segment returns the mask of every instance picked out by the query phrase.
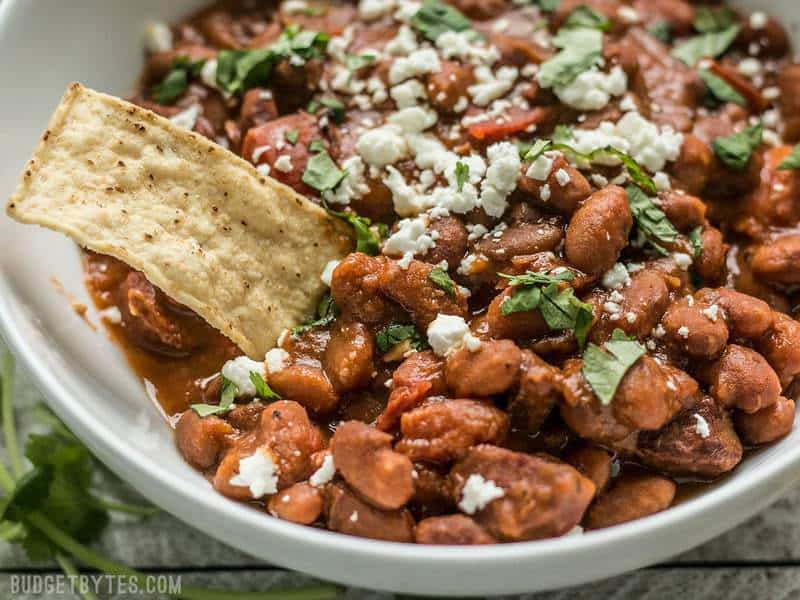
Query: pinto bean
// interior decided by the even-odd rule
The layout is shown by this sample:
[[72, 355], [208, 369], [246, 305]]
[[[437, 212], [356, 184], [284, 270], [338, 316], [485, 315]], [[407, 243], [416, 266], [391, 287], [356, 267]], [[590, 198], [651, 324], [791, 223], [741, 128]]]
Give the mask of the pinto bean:
[[783, 134], [787, 142], [794, 143], [800, 141], [800, 64], [795, 63], [783, 67], [778, 74], [778, 86], [781, 92], [778, 103], [784, 122], [784, 129]]
[[277, 106], [271, 93], [264, 88], [254, 88], [247, 91], [244, 95], [242, 101], [242, 106], [240, 112], [240, 127], [245, 133], [251, 128], [273, 120], [277, 119], [279, 115]]
[[727, 253], [730, 247], [724, 242], [724, 238], [720, 230], [712, 226], [706, 226], [703, 230], [700, 237], [701, 247], [700, 255], [694, 259], [694, 268], [698, 275], [707, 283], [713, 285], [720, 285], [724, 280], [727, 272], [726, 263]]
[[402, 437], [395, 447], [397, 451], [407, 455], [412, 461], [447, 462], [462, 458], [471, 447], [479, 443], [489, 443], [500, 444], [505, 440], [509, 427], [508, 417], [504, 412], [487, 403], [471, 400], [432, 400], [402, 415], [401, 420], [401, 429]]
[[793, 428], [795, 413], [795, 401], [781, 396], [776, 402], [753, 413], [737, 412], [734, 417], [735, 426], [743, 442], [749, 445], [758, 445], [772, 442], [789, 434]]
[[431, 517], [420, 521], [417, 525], [415, 533], [417, 543], [436, 545], [482, 545], [496, 543], [496, 540], [472, 519], [464, 515], [455, 514], [439, 517]]
[[745, 200], [745, 204], [741, 208], [742, 214], [735, 229], [755, 238], [762, 238], [769, 233], [770, 228], [790, 228], [800, 220], [800, 203], [796, 202], [800, 194], [800, 174], [795, 170], [781, 170], [780, 166], [791, 152], [791, 146], [782, 145], [766, 150], [764, 154], [764, 167], [761, 171], [759, 185]]
[[473, 351], [465, 347], [456, 350], [447, 357], [445, 372], [448, 386], [454, 393], [456, 397], [486, 397], [505, 392], [517, 382], [522, 355], [520, 350], [515, 343], [509, 340], [487, 340], [482, 342], [479, 348]]
[[578, 358], [566, 362], [563, 369], [563, 401], [560, 405], [560, 415], [569, 428], [581, 437], [608, 446], [612, 446], [624, 440], [632, 434], [633, 430], [618, 421], [611, 406], [601, 404], [586, 381], [581, 371], [583, 364]]
[[599, 529], [642, 518], [667, 509], [675, 497], [676, 485], [672, 480], [658, 475], [646, 473], [621, 474], [609, 489], [600, 495], [587, 512], [585, 523], [586, 529]]
[[467, 456], [451, 470], [450, 476], [456, 497], [460, 498], [465, 484], [471, 475], [479, 475], [502, 489], [505, 496], [494, 500], [476, 513], [473, 518], [496, 538], [508, 541], [532, 540], [559, 536], [571, 530], [581, 519], [595, 492], [594, 484], [569, 465], [547, 458], [520, 453], [488, 445], [481, 445], [471, 448]]
[[788, 235], [763, 244], [757, 248], [752, 257], [750, 265], [755, 276], [772, 284], [785, 285], [792, 285], [800, 283], [800, 269], [798, 265], [800, 261], [800, 235]]
[[774, 320], [773, 312], [767, 303], [755, 297], [727, 288], [703, 288], [694, 295], [697, 299], [708, 304], [716, 304], [721, 307], [732, 338], [754, 341], [760, 339], [769, 329], [772, 325]]
[[[599, 317], [590, 333], [590, 337], [596, 344], [609, 340], [614, 329], [622, 329], [627, 335], [641, 339], [646, 338], [657, 325], [670, 303], [670, 291], [666, 284], [664, 275], [648, 268], [635, 272], [630, 278], [629, 283], [612, 295], [596, 294], [590, 297], [592, 303], [599, 306], [595, 312]], [[610, 299], [621, 308], [618, 313], [609, 313], [601, 307]]]
[[513, 313], [506, 315], [502, 313], [502, 305], [513, 293], [513, 288], [507, 288], [493, 299], [488, 308], [487, 315], [488, 334], [495, 338], [529, 339], [544, 336], [549, 330], [539, 310], [526, 311]]
[[628, 238], [633, 222], [625, 190], [617, 186], [610, 186], [591, 195], [581, 207], [573, 214], [567, 230], [565, 250], [568, 261], [578, 269], [587, 273], [600, 274], [610, 269], [617, 261], [622, 250], [627, 244]]
[[473, 249], [474, 254], [485, 256], [490, 261], [490, 274], [492, 278], [497, 271], [501, 271], [511, 265], [513, 257], [531, 255], [543, 252], [554, 251], [564, 238], [562, 228], [546, 222], [541, 223], [519, 223], [504, 230], [499, 237], [491, 236], [484, 237], [477, 242]]
[[447, 473], [442, 471], [433, 465], [424, 463], [415, 463], [415, 470], [416, 474], [414, 478], [415, 492], [410, 504], [412, 510], [426, 516], [438, 515], [453, 512], [455, 509]]
[[226, 448], [228, 436], [234, 433], [233, 427], [225, 421], [213, 416], [201, 418], [192, 410], [186, 410], [181, 416], [175, 427], [175, 434], [176, 444], [181, 454], [187, 462], [197, 469], [207, 469], [215, 465], [222, 451]]
[[391, 312], [391, 308], [388, 302], [380, 292], [380, 282], [386, 263], [384, 259], [371, 257], [361, 253], [352, 253], [343, 259], [333, 272], [331, 284], [331, 294], [337, 306], [342, 312], [343, 318], [368, 324], [376, 324], [388, 319]]
[[436, 232], [436, 246], [430, 249], [424, 256], [424, 261], [436, 265], [446, 260], [450, 270], [457, 269], [468, 248], [468, 233], [461, 220], [454, 217], [445, 217], [433, 221], [428, 228], [430, 232]]
[[715, 316], [710, 304], [699, 301], [689, 302], [685, 298], [672, 303], [662, 318], [661, 323], [666, 333], [664, 337], [676, 347], [681, 349], [694, 357], [711, 359], [719, 356], [728, 340], [729, 332], [724, 319], [719, 316]]
[[331, 337], [326, 348], [323, 360], [324, 370], [336, 391], [340, 393], [354, 391], [367, 386], [372, 378], [374, 370], [374, 341], [372, 335], [362, 323], [345, 323], [337, 322], [331, 333]]
[[245, 404], [235, 404], [225, 416], [225, 420], [241, 432], [249, 432], [256, 428], [260, 422], [262, 412], [266, 405], [259, 400], [255, 399]]
[[392, 380], [392, 390], [386, 408], [377, 420], [376, 426], [380, 429], [386, 431], [393, 429], [399, 420], [401, 414], [419, 405], [429, 396], [443, 395], [447, 389], [444, 371], [445, 362], [430, 351], [411, 353], [395, 371]]
[[714, 163], [714, 155], [709, 145], [703, 140], [694, 135], [686, 133], [684, 139], [679, 157], [670, 167], [670, 172], [677, 181], [682, 189], [686, 190], [689, 194], [699, 194], [703, 192], [710, 179]]
[[756, 349], [763, 355], [778, 375], [784, 389], [789, 386], [800, 373], [800, 323], [790, 317], [780, 313], [774, 313], [774, 323], [770, 329], [756, 345]]
[[712, 479], [733, 469], [741, 460], [743, 451], [741, 443], [734, 430], [730, 415], [718, 406], [712, 398], [704, 397], [692, 408], [683, 411], [670, 423], [659, 431], [641, 431], [638, 436], [636, 454], [643, 464], [671, 475], [680, 476], [692, 476]]
[[471, 19], [480, 20], [487, 20], [492, 18], [506, 10], [506, 5], [505, 0], [451, 0], [448, 2]]
[[746, 49], [750, 52], [751, 45], [758, 48], [757, 56], [778, 58], [784, 56], [790, 49], [791, 44], [788, 35], [781, 22], [769, 17], [763, 27], [754, 28], [749, 19], [744, 19], [741, 25], [741, 30], [734, 43], [738, 48]]
[[671, 31], [679, 35], [687, 35], [691, 33], [695, 16], [695, 9], [690, 3], [683, 0], [634, 0], [633, 8], [645, 24], [650, 25], [666, 22], [670, 27]]
[[670, 385], [675, 386], [656, 360], [645, 354], [629, 369], [623, 378], [611, 403], [615, 417], [620, 423], [633, 429], [655, 430], [660, 428], [672, 419], [682, 407], [680, 399], [670, 390]]
[[523, 350], [518, 390], [509, 403], [509, 412], [524, 424], [526, 430], [530, 433], [538, 432], [544, 422], [561, 396], [561, 377], [559, 371], [531, 351]]
[[269, 374], [268, 382], [274, 391], [282, 397], [296, 401], [315, 414], [327, 414], [334, 410], [338, 404], [340, 399], [324, 371], [319, 367], [307, 364], [295, 364]]
[[239, 38], [242, 36], [243, 31], [240, 23], [236, 22], [233, 17], [229, 12], [222, 10], [215, 10], [207, 13], [199, 20], [198, 25], [201, 32], [208, 38], [211, 43], [220, 48], [227, 49], [237, 49], [241, 47], [242, 43]]
[[[312, 141], [321, 137], [321, 132], [318, 125], [317, 117], [301, 112], [263, 123], [248, 130], [242, 145], [242, 156], [256, 165], [267, 164], [271, 166], [270, 176], [293, 188], [299, 193], [309, 196], [317, 195], [317, 192], [301, 180], [311, 154], [308, 147]], [[289, 156], [291, 168], [288, 172], [273, 167], [281, 156]], [[296, 131], [298, 135], [296, 144], [290, 144], [285, 137], [289, 131]], [[256, 149], [267, 148], [263, 151], [259, 150], [259, 156], [255, 156]]]
[[331, 447], [334, 463], [346, 482], [372, 505], [383, 510], [397, 509], [405, 505], [414, 493], [413, 473], [413, 465], [407, 457], [391, 449], [392, 436], [358, 421], [349, 421], [339, 425], [331, 441]]
[[468, 87], [475, 83], [475, 78], [472, 68], [453, 61], [441, 61], [441, 70], [428, 75], [426, 88], [429, 101], [432, 107], [438, 111], [449, 113], [454, 112], [455, 107], [462, 98], [469, 98]]
[[386, 511], [374, 507], [364, 501], [343, 485], [334, 484], [329, 491], [326, 504], [327, 524], [328, 529], [349, 535], [373, 539], [398, 542], [412, 542], [414, 538], [414, 520], [406, 509]]
[[322, 495], [318, 489], [306, 483], [298, 483], [270, 497], [267, 504], [267, 509], [270, 514], [281, 519], [300, 524], [309, 525], [315, 522], [321, 515], [323, 506]]
[[709, 376], [709, 393], [723, 406], [729, 408], [737, 408], [747, 413], [751, 414], [776, 402], [781, 394], [781, 386], [777, 374], [761, 355], [746, 347], [730, 344], [726, 348], [721, 357], [711, 366]]
[[659, 206], [673, 225], [680, 231], [687, 231], [704, 224], [706, 213], [706, 206], [698, 197], [684, 193], [672, 191], [669, 191], [660, 193], [657, 201]]
[[396, 302], [409, 312], [412, 318], [419, 329], [425, 331], [430, 323], [441, 313], [467, 317], [467, 306], [466, 299], [460, 292], [456, 291], [455, 298], [451, 298], [444, 290], [440, 288], [428, 278], [433, 266], [422, 261], [412, 260], [407, 269], [401, 268], [397, 261], [389, 261], [380, 276], [380, 288], [384, 294]]
[[599, 447], [582, 445], [571, 449], [567, 453], [564, 458], [566, 462], [573, 466], [581, 473], [592, 481], [597, 489], [598, 493], [602, 492], [607, 486], [611, 478], [612, 461], [613, 457], [608, 451]]
[[[544, 182], [526, 175], [530, 164], [523, 165], [521, 176], [519, 180], [519, 190], [526, 194], [526, 199], [542, 209], [556, 212], [565, 216], [571, 216], [583, 201], [589, 197], [592, 191], [591, 186], [585, 176], [569, 164], [563, 155], [559, 154], [554, 158], [550, 172]], [[546, 200], [542, 198], [542, 189], [544, 185], [548, 186], [550, 193]], [[558, 174], [563, 170], [568, 176], [568, 182], [562, 186], [563, 176]]]

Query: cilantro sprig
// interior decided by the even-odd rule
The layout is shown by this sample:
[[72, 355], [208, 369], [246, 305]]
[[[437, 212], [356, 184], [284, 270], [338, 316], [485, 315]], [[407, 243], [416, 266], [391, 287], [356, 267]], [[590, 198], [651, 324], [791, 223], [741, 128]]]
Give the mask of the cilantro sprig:
[[[159, 510], [153, 507], [124, 504], [99, 497], [92, 489], [93, 476], [98, 463], [85, 446], [44, 406], [37, 407], [34, 413], [49, 429], [48, 433], [30, 435], [25, 445], [25, 456], [32, 467], [26, 470], [19, 447], [12, 394], [13, 360], [8, 354], [3, 360], [0, 387], [0, 410], [3, 420], [3, 434], [5, 449], [11, 469], [0, 463], [0, 488], [4, 494], [0, 503], [0, 538], [8, 544], [20, 544], [32, 561], [54, 559], [67, 576], [77, 576], [79, 571], [76, 563], [104, 574], [123, 576], [135, 582], [144, 590], [147, 586], [146, 575], [113, 560], [91, 548], [109, 521], [109, 510], [142, 516], [150, 516]], [[178, 597], [188, 600], [220, 600], [233, 598], [259, 600], [275, 600], [291, 597], [297, 600], [322, 600], [335, 597], [338, 591], [334, 585], [318, 585], [300, 589], [246, 593], [183, 586]], [[85, 600], [94, 600], [94, 595], [89, 592], [82, 595]]]
[[719, 31], [712, 31], [690, 38], [689, 40], [678, 46], [672, 51], [672, 55], [691, 67], [694, 67], [697, 62], [704, 58], [715, 58], [725, 53], [731, 45], [738, 35], [740, 30], [739, 26], [733, 25]]
[[556, 331], [563, 330], [573, 331], [580, 347], [585, 344], [586, 338], [593, 321], [592, 307], [577, 298], [572, 287], [563, 284], [575, 279], [571, 271], [566, 271], [553, 275], [528, 271], [522, 275], [510, 275], [499, 273], [499, 276], [508, 280], [510, 285], [515, 288], [511, 295], [502, 304], [501, 313], [505, 315], [538, 309], [549, 329]]
[[582, 28], [596, 29], [605, 32], [609, 31], [612, 27], [612, 22], [604, 15], [586, 5], [580, 5], [571, 12], [564, 23], [563, 27], [572, 28]]
[[189, 57], [184, 56], [174, 59], [171, 69], [160, 83], [151, 88], [151, 93], [153, 98], [158, 104], [167, 105], [172, 105], [184, 92], [188, 87], [189, 82], [191, 78], [199, 76], [205, 62], [205, 60], [192, 61]]
[[664, 212], [638, 187], [630, 185], [625, 189], [630, 209], [637, 227], [648, 243], [658, 252], [663, 255], [667, 254], [666, 250], [659, 244], [663, 243], [670, 244], [676, 242], [679, 232], [669, 220]]
[[797, 145], [783, 161], [779, 164], [778, 170], [785, 170], [800, 169], [800, 145]]
[[455, 298], [456, 294], [456, 285], [446, 270], [440, 267], [434, 267], [428, 275], [428, 279], [447, 294], [450, 298]]
[[321, 192], [334, 190], [342, 181], [347, 175], [347, 171], [340, 169], [324, 149], [309, 158], [306, 168], [302, 176], [302, 181], [307, 185]]
[[583, 375], [595, 394], [603, 405], [610, 404], [623, 378], [630, 368], [646, 353], [646, 349], [634, 339], [627, 336], [620, 329], [616, 329], [612, 334], [611, 340], [607, 341], [603, 348], [591, 343], [587, 347], [583, 355], [583, 364], [582, 371]]
[[334, 300], [328, 292], [318, 303], [316, 317], [310, 321], [301, 325], [295, 327], [291, 330], [292, 336], [298, 336], [317, 327], [324, 327], [330, 324], [335, 320], [337, 313], [337, 309]]
[[562, 28], [552, 40], [553, 45], [560, 49], [559, 53], [542, 64], [537, 77], [540, 84], [546, 88], [559, 87], [569, 85], [582, 73], [602, 61], [603, 35], [600, 29], [580, 28]]
[[368, 218], [359, 216], [352, 212], [338, 211], [334, 211], [329, 209], [330, 213], [342, 219], [352, 227], [356, 235], [356, 251], [373, 256], [379, 254], [380, 244], [388, 228], [383, 224], [378, 224], [373, 226], [372, 221]]
[[462, 32], [471, 29], [472, 25], [470, 20], [455, 8], [438, 0], [425, 0], [422, 6], [411, 18], [410, 25], [427, 39], [435, 42], [439, 36], [448, 31]]
[[720, 104], [730, 102], [745, 107], [747, 103], [744, 97], [724, 80], [706, 69], [699, 69], [698, 74], [706, 88], [706, 104], [714, 108]]
[[[221, 389], [220, 401], [218, 405], [206, 404], [193, 404], [189, 407], [196, 412], [200, 417], [207, 417], [213, 415], [220, 415], [229, 411], [233, 406], [234, 401], [240, 391], [237, 385], [223, 375], [221, 375], [222, 384]], [[281, 397], [270, 388], [260, 373], [252, 371], [249, 374], [249, 378], [256, 390], [256, 397], [272, 401], [281, 399]]]
[[756, 124], [730, 136], [717, 138], [713, 141], [712, 147], [718, 159], [731, 169], [741, 171], [746, 168], [752, 155], [762, 142], [763, 132], [763, 124], [760, 122]]
[[382, 353], [386, 353], [399, 344], [407, 341], [411, 350], [421, 351], [427, 349], [427, 344], [413, 324], [391, 323], [381, 329], [376, 334], [375, 339], [378, 350]]

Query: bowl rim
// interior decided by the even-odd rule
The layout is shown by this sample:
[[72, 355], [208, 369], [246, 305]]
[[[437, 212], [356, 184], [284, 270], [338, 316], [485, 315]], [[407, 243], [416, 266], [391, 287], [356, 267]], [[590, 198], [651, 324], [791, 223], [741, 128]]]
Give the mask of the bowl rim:
[[[782, 491], [800, 477], [800, 445], [790, 447], [745, 476], [732, 475], [728, 480], [670, 509], [639, 520], [584, 534], [543, 540], [473, 547], [455, 546], [431, 546], [370, 540], [295, 524], [277, 519], [219, 495], [210, 488], [211, 493], [198, 496], [192, 494], [171, 477], [167, 468], [137, 452], [134, 445], [110, 434], [84, 403], [75, 401], [68, 388], [59, 384], [55, 374], [61, 367], [41, 358], [35, 347], [38, 341], [24, 335], [22, 324], [15, 321], [15, 295], [5, 273], [0, 270], [0, 333], [55, 411], [81, 438], [91, 440], [99, 456], [126, 480], [151, 481], [159, 485], [163, 491], [155, 502], [180, 519], [187, 520], [179, 511], [181, 504], [192, 503], [196, 508], [227, 519], [240, 530], [257, 530], [277, 540], [303, 544], [356, 561], [399, 561], [407, 565], [424, 562], [435, 562], [438, 566], [468, 569], [486, 569], [501, 563], [543, 558], [568, 560], [578, 552], [588, 557], [593, 553], [601, 553], [610, 546], [624, 546], [643, 539], [666, 539], [671, 529], [702, 515], [713, 515], [742, 495], [757, 494], [760, 487], [764, 496], [773, 499], [773, 490]], [[701, 542], [754, 514], [764, 503], [754, 502], [739, 509], [735, 517], [725, 517], [722, 524], [697, 532], [688, 540], [666, 543], [662, 558]], [[0, 37], [17, 6], [24, 3], [17, 0], [6, 0], [0, 4]], [[221, 535], [219, 529], [208, 524], [187, 521], [189, 525], [217, 538]], [[597, 577], [576, 575], [573, 583], [581, 583]], [[342, 573], [342, 579], [352, 584], [358, 578]], [[223, 538], [226, 543], [236, 544], [229, 535]], [[37, 327], [32, 318], [26, 322], [32, 328]], [[617, 572], [632, 568], [626, 563]], [[143, 491], [144, 495], [153, 500], [153, 494]], [[639, 559], [638, 566], [652, 558]], [[68, 357], [64, 368], [70, 371]], [[605, 576], [616, 574], [605, 569]], [[74, 376], [82, 378], [80, 374], [72, 370]]]

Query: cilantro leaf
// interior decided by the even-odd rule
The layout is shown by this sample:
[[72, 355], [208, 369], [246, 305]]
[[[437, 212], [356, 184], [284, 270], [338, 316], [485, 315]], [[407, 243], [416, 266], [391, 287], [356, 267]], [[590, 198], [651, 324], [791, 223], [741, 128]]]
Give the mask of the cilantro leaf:
[[728, 6], [719, 7], [701, 6], [697, 8], [695, 19], [693, 23], [696, 30], [700, 33], [710, 33], [722, 31], [735, 24], [736, 15]]
[[352, 72], [357, 71], [376, 62], [377, 58], [376, 54], [366, 53], [361, 54], [346, 54], [345, 59], [345, 65], [348, 70]]
[[603, 405], [610, 404], [618, 388], [621, 381], [627, 372], [646, 352], [645, 348], [636, 341], [626, 336], [621, 330], [617, 329], [613, 332], [611, 340], [604, 344], [604, 349], [590, 342], [583, 355], [583, 364], [582, 371], [583, 375], [595, 394]]
[[330, 97], [323, 97], [318, 101], [321, 105], [328, 109], [330, 116], [336, 124], [344, 121], [346, 110], [346, 108], [343, 102], [336, 98]]
[[564, 23], [562, 27], [575, 28], [580, 27], [599, 30], [605, 32], [610, 30], [612, 26], [612, 22], [604, 15], [598, 12], [586, 5], [580, 5], [571, 12]]
[[778, 170], [785, 170], [800, 169], [800, 145], [797, 145], [785, 159], [779, 164]]
[[450, 31], [460, 32], [471, 29], [472, 24], [470, 20], [455, 8], [444, 3], [439, 0], [425, 0], [422, 6], [413, 16], [410, 21], [410, 25], [426, 38], [435, 42], [441, 34]]
[[414, 325], [408, 324], [391, 323], [378, 331], [375, 338], [377, 347], [381, 353], [386, 353], [397, 345], [408, 340], [412, 349], [419, 351], [426, 349], [426, 344], [417, 331]]
[[593, 162], [602, 157], [613, 157], [620, 161], [633, 182], [647, 192], [654, 195], [657, 193], [657, 188], [653, 180], [637, 162], [630, 155], [611, 146], [596, 149], [587, 154], [581, 153], [568, 144], [564, 143], [552, 143], [552, 149], [568, 153], [578, 159], [589, 163]]
[[712, 73], [706, 69], [698, 69], [698, 75], [706, 86], [707, 94], [710, 98], [712, 107], [721, 103], [725, 103], [729, 102], [737, 104], [743, 107], [747, 105], [745, 98], [740, 94], [724, 80]]
[[455, 164], [455, 175], [457, 186], [458, 192], [462, 192], [464, 184], [469, 181], [470, 169], [469, 165], [466, 163], [460, 161]]
[[507, 315], [519, 312], [525, 312], [535, 310], [539, 308], [541, 304], [541, 287], [537, 286], [522, 286], [517, 289], [505, 300], [501, 306], [501, 314]]
[[529, 271], [521, 275], [510, 275], [502, 273], [498, 273], [499, 276], [509, 281], [509, 285], [514, 286], [526, 286], [549, 285], [555, 283], [574, 281], [574, 275], [570, 270], [565, 270], [553, 275], [542, 273]]
[[170, 70], [161, 82], [150, 89], [154, 100], [159, 104], [166, 105], [172, 105], [184, 92], [187, 89], [190, 78], [199, 76], [201, 70], [206, 60], [192, 61], [187, 55], [174, 59]]
[[717, 157], [727, 166], [735, 170], [741, 171], [746, 168], [753, 153], [761, 143], [763, 134], [763, 123], [759, 123], [731, 136], [717, 138], [712, 142], [712, 147]]
[[356, 235], [356, 251], [373, 256], [377, 255], [379, 251], [381, 236], [372, 228], [372, 221], [365, 217], [361, 217], [353, 213], [343, 212], [331, 211], [332, 214], [344, 220], [352, 226]]
[[552, 12], [558, 9], [561, 3], [561, 0], [536, 0], [536, 2], [539, 6], [542, 11], [547, 12]]
[[572, 127], [565, 125], [561, 124], [557, 125], [553, 133], [552, 138], [553, 143], [564, 143], [572, 139], [574, 135], [574, 131]]
[[256, 390], [256, 395], [261, 398], [268, 400], [280, 400], [281, 396], [274, 392], [266, 382], [261, 374], [252, 370], [249, 375], [250, 380], [253, 384]]
[[336, 316], [336, 308], [334, 300], [328, 292], [322, 299], [318, 305], [316, 319], [301, 325], [297, 326], [292, 329], [292, 335], [297, 336], [310, 330], [316, 327], [323, 327], [328, 325], [334, 321]]
[[314, 155], [308, 160], [306, 168], [302, 176], [302, 181], [311, 187], [321, 192], [335, 189], [346, 176], [346, 171], [341, 170], [333, 161], [327, 151], [323, 151]]
[[220, 401], [218, 405], [202, 404], [193, 404], [189, 407], [196, 412], [201, 417], [205, 417], [213, 415], [223, 414], [229, 410], [232, 406], [236, 397], [239, 392], [238, 386], [223, 375], [221, 375], [222, 383]]
[[285, 137], [288, 142], [292, 145], [296, 145], [299, 137], [299, 131], [296, 129], [292, 129], [285, 132]]
[[310, 142], [308, 146], [309, 152], [313, 153], [326, 152], [326, 148], [324, 142], [319, 139], [315, 139]]
[[703, 248], [702, 241], [702, 233], [703, 229], [702, 226], [698, 226], [689, 232], [688, 237], [692, 245], [694, 258], [697, 258], [701, 256]]
[[49, 488], [53, 478], [52, 468], [48, 466], [37, 466], [27, 472], [17, 481], [13, 491], [7, 496], [3, 498], [0, 507], [0, 520], [20, 521], [28, 513], [39, 509], [42, 503], [47, 497]]
[[455, 298], [456, 294], [456, 285], [449, 275], [448, 272], [440, 267], [434, 267], [428, 275], [428, 279], [440, 288], [446, 292], [449, 297]]
[[628, 185], [626, 189], [627, 199], [634, 219], [638, 228], [648, 241], [658, 250], [664, 251], [658, 242], [667, 243], [672, 243], [677, 240], [678, 232], [662, 210], [656, 206], [650, 198], [638, 186]]
[[533, 162], [539, 158], [550, 146], [552, 142], [550, 140], [542, 139], [537, 139], [534, 143], [527, 151], [523, 157], [525, 161]]
[[673, 36], [672, 28], [670, 23], [666, 21], [660, 21], [655, 23], [648, 29], [648, 33], [653, 37], [665, 44], [669, 44], [672, 42]]
[[537, 77], [540, 84], [546, 88], [568, 85], [582, 73], [600, 62], [602, 58], [603, 37], [601, 31], [596, 29], [578, 28], [573, 29], [562, 28], [551, 42], [557, 47], [561, 49], [559, 53], [542, 64]]
[[701, 34], [690, 39], [672, 50], [672, 55], [691, 67], [703, 58], [715, 58], [725, 53], [738, 35], [740, 30], [739, 26], [733, 25], [720, 31], [710, 32]]

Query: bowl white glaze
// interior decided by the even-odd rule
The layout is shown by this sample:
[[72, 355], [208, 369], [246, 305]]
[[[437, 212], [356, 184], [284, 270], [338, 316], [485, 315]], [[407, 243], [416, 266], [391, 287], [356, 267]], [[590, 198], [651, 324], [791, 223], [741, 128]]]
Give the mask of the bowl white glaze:
[[[79, 301], [90, 303], [83, 285], [78, 250], [60, 235], [14, 223], [4, 215], [0, 217], [0, 324], [3, 336], [33, 376], [54, 410], [111, 469], [159, 506], [207, 534], [272, 563], [345, 584], [408, 593], [474, 595], [531, 592], [587, 582], [657, 562], [707, 540], [736, 525], [772, 502], [800, 477], [800, 428], [778, 443], [749, 456], [730, 477], [687, 502], [658, 515], [602, 531], [548, 541], [481, 547], [430, 547], [376, 542], [290, 524], [223, 498], [181, 458], [173, 446], [172, 434], [151, 398], [103, 332], [92, 332], [49, 282], [54, 275]], [[189, 0], [124, 2], [120, 0], [72, 0], [68, 2], [5, 0], [0, 7], [0, 81], [6, 82], [0, 98], [0, 198], [6, 199], [68, 81], [78, 81], [96, 89], [122, 95], [130, 92], [141, 66], [140, 35], [146, 21], [172, 21], [203, 2]], [[738, 4], [770, 12], [787, 22], [798, 40], [800, 5], [794, 0], [753, 1]]]

